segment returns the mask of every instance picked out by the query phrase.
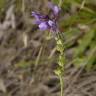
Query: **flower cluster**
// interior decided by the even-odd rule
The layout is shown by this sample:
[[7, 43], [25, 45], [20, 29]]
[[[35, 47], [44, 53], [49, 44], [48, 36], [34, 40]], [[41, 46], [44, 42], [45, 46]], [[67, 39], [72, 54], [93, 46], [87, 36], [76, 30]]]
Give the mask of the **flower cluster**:
[[56, 32], [58, 30], [57, 25], [57, 20], [60, 10], [60, 8], [56, 5], [55, 5], [50, 2], [48, 2], [48, 7], [50, 8], [51, 12], [52, 13], [47, 15], [36, 12], [32, 12], [32, 16], [36, 17], [35, 18], [35, 25], [36, 23], [41, 31], [46, 31], [44, 30], [50, 29], [51, 31], [55, 31]]

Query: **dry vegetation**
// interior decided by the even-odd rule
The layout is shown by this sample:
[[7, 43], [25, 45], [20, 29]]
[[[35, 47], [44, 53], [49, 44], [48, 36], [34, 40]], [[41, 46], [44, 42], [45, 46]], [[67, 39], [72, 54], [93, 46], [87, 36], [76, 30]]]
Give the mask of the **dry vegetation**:
[[[58, 77], [54, 74], [54, 70], [58, 67], [57, 62], [58, 52], [56, 51], [54, 38], [48, 39], [48, 32], [43, 32], [39, 31], [35, 25], [33, 25], [33, 19], [31, 15], [31, 13], [33, 10], [37, 11], [41, 11], [46, 13], [47, 7], [46, 9], [47, 0], [0, 0], [0, 96], [59, 96], [60, 92], [60, 86]], [[95, 72], [96, 66], [96, 46], [96, 37], [95, 39], [96, 33], [96, 0], [90, 0], [85, 4], [86, 6], [83, 11], [83, 12], [78, 13], [78, 8], [82, 10], [81, 5], [83, 6], [81, 2], [80, 3], [80, 4], [75, 2], [76, 0], [71, 0], [73, 1], [68, 0], [68, 2], [65, 0], [65, 2], [62, 8], [61, 16], [59, 22], [60, 27], [63, 33], [64, 30], [64, 32], [66, 48], [65, 52], [67, 60], [65, 67], [65, 73], [64, 80], [65, 87], [64, 92], [64, 96], [96, 96], [96, 70]], [[86, 62], [91, 63], [85, 69], [85, 64]], [[73, 61], [75, 57], [76, 56], [78, 57], [73, 64]], [[74, 53], [74, 49], [76, 49], [75, 54], [73, 57]], [[85, 70], [88, 69], [87, 71]]]

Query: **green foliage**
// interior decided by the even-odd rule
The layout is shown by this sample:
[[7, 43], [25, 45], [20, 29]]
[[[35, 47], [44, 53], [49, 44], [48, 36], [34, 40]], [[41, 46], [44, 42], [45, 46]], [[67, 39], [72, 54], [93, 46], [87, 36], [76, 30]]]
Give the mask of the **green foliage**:
[[85, 33], [85, 34], [82, 39], [81, 37], [79, 41], [79, 45], [78, 45], [76, 49], [75, 47], [75, 54], [74, 52], [75, 57], [82, 55], [83, 55], [84, 51], [86, 51], [87, 47], [91, 45], [92, 41], [92, 40], [94, 36], [95, 31], [93, 30], [90, 31]]
[[[73, 51], [73, 60], [72, 60], [74, 65], [79, 68], [79, 67], [83, 67], [81, 66], [85, 67], [86, 70], [91, 70], [95, 64], [96, 62], [96, 37], [95, 39], [96, 35], [96, 30], [95, 28], [91, 29], [90, 30], [83, 33], [81, 37], [77, 37], [80, 35], [81, 35], [81, 31], [77, 28], [75, 28], [71, 29], [73, 28], [69, 29], [70, 30], [66, 31], [64, 35], [66, 40], [62, 42], [66, 45], [64, 47], [67, 51], [69, 47], [70, 48], [71, 48], [75, 49]], [[64, 55], [60, 55], [59, 58], [59, 66], [63, 65], [64, 67], [64, 64], [68, 64], [63, 62], [65, 62], [65, 58]], [[62, 46], [61, 48], [59, 44], [58, 47], [59, 47], [58, 50], [62, 50]], [[77, 42], [77, 45], [73, 46], [76, 42]]]
[[31, 61], [25, 61], [23, 60], [19, 62], [15, 65], [15, 67], [22, 68], [27, 68], [31, 65], [32, 65], [33, 62]]
[[[80, 67], [82, 66], [85, 67], [86, 70], [91, 70], [96, 64], [96, 54], [95, 56], [96, 52], [96, 12], [90, 7], [92, 3], [90, 4], [88, 0], [86, 0], [85, 4], [87, 5], [82, 9], [79, 9], [79, 11], [74, 12], [74, 14], [69, 15], [69, 17], [63, 20], [60, 24], [60, 27], [61, 25], [63, 29], [64, 27], [64, 31], [65, 31], [63, 35], [64, 35], [65, 41], [63, 41], [65, 45], [64, 47], [66, 51], [67, 50], [69, 49], [67, 48], [71, 48], [73, 49], [72, 60], [74, 65], [79, 68]], [[66, 4], [62, 7], [65, 12], [66, 12], [66, 8], [70, 13], [70, 7], [72, 4], [78, 6], [76, 7], [81, 8], [81, 4], [82, 4], [81, 0], [68, 0], [63, 2]], [[79, 29], [78, 24], [80, 24], [80, 26], [87, 26], [87, 27], [83, 29], [84, 28], [80, 28]]]
[[80, 66], [85, 66], [85, 69], [89, 70], [93, 68], [91, 67], [95, 64], [93, 63], [96, 62], [96, 54], [95, 56], [96, 50], [96, 42], [95, 38], [96, 34], [95, 36], [96, 32], [95, 30], [91, 30], [87, 32], [86, 33], [83, 37], [84, 38], [80, 38], [78, 46], [76, 47], [74, 51], [75, 51], [74, 54], [74, 60], [75, 58], [74, 62], [75, 60], [74, 64], [79, 67]]
[[6, 0], [0, 0], [0, 10], [5, 7]]
[[59, 0], [52, 0], [52, 2], [54, 2], [56, 4], [60, 3], [59, 2]]

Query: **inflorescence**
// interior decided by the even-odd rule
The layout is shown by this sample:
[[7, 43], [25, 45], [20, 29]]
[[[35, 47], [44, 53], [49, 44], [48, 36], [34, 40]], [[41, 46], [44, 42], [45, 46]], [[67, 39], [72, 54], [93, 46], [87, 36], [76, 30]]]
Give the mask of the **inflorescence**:
[[48, 8], [50, 9], [51, 13], [47, 14], [47, 15], [39, 13], [40, 12], [34, 12], [33, 10], [32, 15], [33, 16], [35, 17], [35, 21], [34, 24], [38, 25], [38, 28], [42, 31], [48, 30], [48, 29], [53, 32], [57, 32], [58, 31], [57, 22], [58, 17], [60, 12], [60, 10], [59, 6], [55, 5], [50, 2], [48, 2]]

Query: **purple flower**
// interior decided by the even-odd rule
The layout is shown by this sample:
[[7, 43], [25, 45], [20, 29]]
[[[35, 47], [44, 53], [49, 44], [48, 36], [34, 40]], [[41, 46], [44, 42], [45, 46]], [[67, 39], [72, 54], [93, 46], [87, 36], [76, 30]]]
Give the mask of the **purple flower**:
[[57, 27], [57, 22], [56, 24], [57, 20], [57, 16], [59, 15], [60, 9], [57, 5], [53, 5], [50, 1], [49, 3], [49, 7], [51, 10], [54, 17], [55, 18], [51, 18], [50, 14], [46, 15], [35, 12], [32, 12], [32, 16], [36, 17], [35, 18], [35, 24], [37, 24], [40, 30], [43, 31], [48, 29], [52, 31], [55, 31], [56, 32], [58, 28]]
[[36, 12], [32, 12], [32, 16], [33, 16], [37, 19], [45, 19], [47, 17], [44, 15]]
[[56, 22], [55, 22], [51, 20], [49, 20], [48, 23], [50, 27], [51, 30], [55, 32], [56, 32], [58, 28], [57, 29], [57, 25]]
[[60, 8], [56, 5], [55, 5], [50, 2], [48, 2], [48, 5], [49, 7], [53, 12], [55, 16], [59, 14], [60, 10]]
[[54, 24], [55, 23], [51, 20], [48, 21], [49, 26], [51, 26], [51, 28]]
[[36, 20], [35, 21], [34, 23], [36, 24], [40, 24], [43, 20], [44, 19], [48, 16], [46, 16], [39, 13], [33, 12], [32, 11], [32, 16], [34, 16]]
[[39, 28], [42, 32], [43, 31], [47, 30], [49, 26], [48, 26], [47, 22], [42, 22], [39, 24]]

